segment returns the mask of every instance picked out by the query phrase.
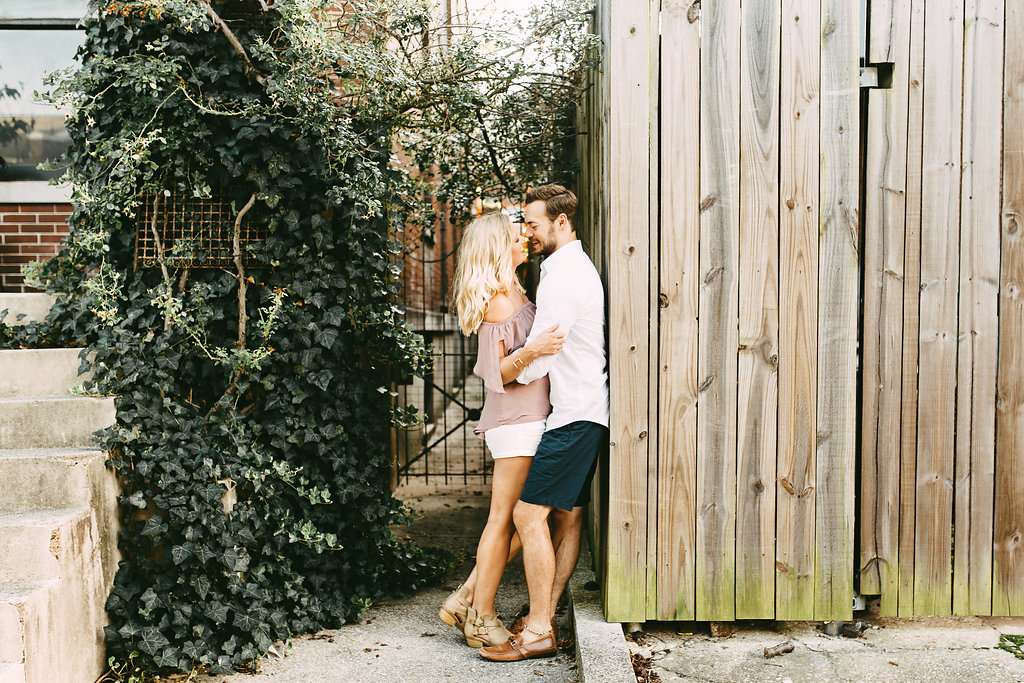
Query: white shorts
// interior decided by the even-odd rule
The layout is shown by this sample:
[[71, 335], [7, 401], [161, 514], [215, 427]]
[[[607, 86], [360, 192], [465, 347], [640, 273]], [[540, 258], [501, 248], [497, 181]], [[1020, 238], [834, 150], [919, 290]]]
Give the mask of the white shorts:
[[510, 457], [534, 456], [545, 429], [546, 420], [538, 420], [524, 423], [503, 425], [489, 429], [484, 432], [484, 438], [492, 457], [496, 459]]

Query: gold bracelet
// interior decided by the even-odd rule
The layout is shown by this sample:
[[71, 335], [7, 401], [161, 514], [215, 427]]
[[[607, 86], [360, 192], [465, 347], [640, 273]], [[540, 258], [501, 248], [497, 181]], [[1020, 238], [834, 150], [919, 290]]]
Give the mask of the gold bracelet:
[[514, 362], [514, 366], [521, 369], [525, 367], [525, 366], [520, 358], [516, 357], [513, 358]]

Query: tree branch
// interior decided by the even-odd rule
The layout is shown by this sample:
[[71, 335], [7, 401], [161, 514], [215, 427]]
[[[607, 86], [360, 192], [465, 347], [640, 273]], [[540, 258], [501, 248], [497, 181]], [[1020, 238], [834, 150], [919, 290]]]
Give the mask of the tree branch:
[[509, 196], [514, 196], [516, 193], [509, 185], [502, 171], [494, 148], [491, 142], [481, 110], [477, 108], [476, 112], [484, 140], [484, 145], [486, 146], [496, 177], [505, 189]]
[[[163, 279], [168, 289], [167, 293], [168, 299], [173, 298], [173, 285], [164, 258], [162, 243], [157, 226], [159, 214], [159, 206], [163, 195], [157, 191], [153, 201], [153, 210], [150, 227], [154, 239], [157, 255], [157, 259], [162, 273]], [[169, 301], [165, 312], [164, 329], [166, 330], [170, 329], [171, 322], [170, 320], [171, 310]]]
[[245, 72], [250, 81], [254, 81], [264, 88], [267, 88], [267, 80], [265, 76], [260, 73], [247, 54], [239, 41], [225, 21], [223, 20], [213, 8], [209, 0], [195, 0], [201, 4], [204, 5], [210, 18], [213, 23], [225, 36], [243, 62]]
[[247, 283], [241, 252], [241, 243], [240, 239], [241, 225], [244, 217], [254, 204], [256, 200], [256, 193], [252, 193], [248, 201], [235, 218], [233, 238], [233, 256], [239, 282], [238, 295], [238, 338], [236, 344], [236, 349], [244, 349], [246, 345], [246, 328], [247, 320], [246, 305]]
[[184, 293], [186, 284], [189, 276], [189, 268], [185, 267], [183, 271], [179, 280], [178, 289], [178, 293]]
[[[247, 281], [241, 255], [240, 232], [242, 220], [246, 214], [252, 207], [256, 200], [256, 193], [252, 193], [248, 201], [236, 216], [233, 239], [233, 255], [239, 283], [238, 296], [238, 311], [239, 315], [237, 349], [244, 349], [246, 342], [246, 325], [247, 321], [246, 306]], [[206, 419], [229, 397], [236, 392], [238, 383], [244, 371], [241, 366], [236, 368], [223, 394], [211, 405], [206, 414]]]

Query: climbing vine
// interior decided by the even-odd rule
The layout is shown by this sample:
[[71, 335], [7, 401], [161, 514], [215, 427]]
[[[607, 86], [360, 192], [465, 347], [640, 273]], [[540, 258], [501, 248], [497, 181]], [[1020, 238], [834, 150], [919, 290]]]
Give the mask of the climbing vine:
[[[564, 177], [569, 170], [574, 108], [584, 86], [577, 75], [590, 58], [589, 40], [576, 37], [587, 16], [585, 2], [562, 0], [522, 19], [515, 39], [465, 27], [436, 50], [434, 7], [418, 0], [351, 0], [340, 13], [321, 0], [91, 0], [76, 69], [52, 76], [49, 100], [68, 109], [69, 150], [59, 164], [74, 193], [69, 235], [56, 258], [30, 268], [31, 281], [58, 295], [44, 324], [0, 329], [3, 346], [84, 344], [83, 367], [96, 371], [84, 391], [116, 397], [116, 424], [100, 434], [122, 483], [121, 562], [108, 606], [107, 647], [116, 676], [169, 672], [252, 670], [276, 640], [350, 621], [386, 593], [414, 589], [446, 570], [449, 554], [400, 542], [391, 529], [409, 520], [411, 512], [390, 494], [389, 427], [415, 421], [415, 414], [391, 408], [391, 378], [425, 372], [430, 360], [423, 339], [404, 323], [397, 299], [403, 230], [412, 222], [430, 222], [439, 203], [458, 217], [469, 204], [475, 187], [511, 196], [529, 183]], [[138, 218], [177, 197], [211, 201], [227, 204], [230, 259], [212, 269], [189, 243], [161, 244], [159, 231]], [[154, 238], [158, 255], [151, 267], [135, 258], [138, 240]], [[240, 240], [244, 221], [263, 226], [261, 240]], [[537, 70], [547, 52], [558, 69]], [[439, 168], [440, 182], [414, 169]]]

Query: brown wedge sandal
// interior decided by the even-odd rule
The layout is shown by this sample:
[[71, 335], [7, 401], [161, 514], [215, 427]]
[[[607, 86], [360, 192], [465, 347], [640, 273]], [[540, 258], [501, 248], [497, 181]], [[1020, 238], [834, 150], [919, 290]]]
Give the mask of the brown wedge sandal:
[[467, 614], [466, 625], [464, 631], [467, 645], [474, 648], [498, 646], [512, 637], [512, 633], [505, 628], [495, 612], [493, 611], [483, 615], [478, 615], [473, 607], [469, 607]]
[[461, 584], [454, 592], [449, 595], [442, 605], [439, 611], [439, 617], [444, 623], [457, 629], [463, 633], [465, 629], [467, 612], [470, 606], [468, 593]]

